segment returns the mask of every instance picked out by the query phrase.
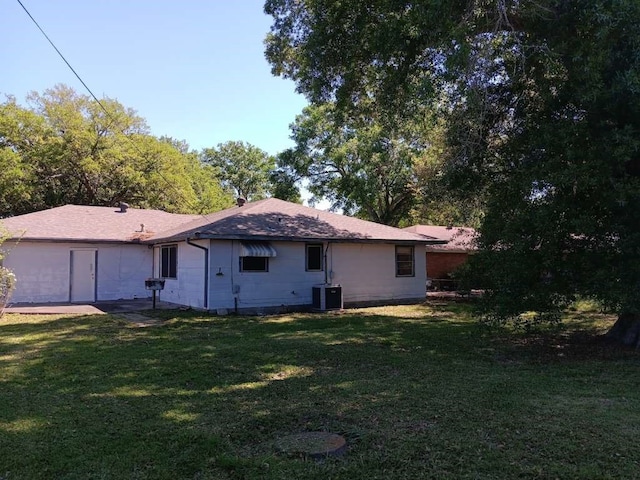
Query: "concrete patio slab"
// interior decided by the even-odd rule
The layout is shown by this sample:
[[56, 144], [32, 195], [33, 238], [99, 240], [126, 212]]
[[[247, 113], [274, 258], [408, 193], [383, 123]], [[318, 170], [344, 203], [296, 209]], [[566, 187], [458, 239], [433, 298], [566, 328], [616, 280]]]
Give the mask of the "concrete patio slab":
[[[6, 313], [29, 314], [52, 314], [59, 315], [63, 314], [78, 315], [94, 315], [113, 314], [152, 310], [153, 304], [151, 299], [135, 299], [133, 300], [123, 300], [82, 304], [60, 303], [34, 304], [30, 303], [18, 304], [11, 304], [3, 310]], [[156, 301], [156, 309], [161, 310], [185, 308], [182, 306], [171, 303]]]
[[46, 314], [58, 314], [62, 315], [66, 314], [79, 315], [103, 315], [107, 313], [92, 305], [66, 304], [57, 304], [53, 305], [41, 304], [25, 304], [6, 307], [3, 313], [11, 313], [37, 315]]

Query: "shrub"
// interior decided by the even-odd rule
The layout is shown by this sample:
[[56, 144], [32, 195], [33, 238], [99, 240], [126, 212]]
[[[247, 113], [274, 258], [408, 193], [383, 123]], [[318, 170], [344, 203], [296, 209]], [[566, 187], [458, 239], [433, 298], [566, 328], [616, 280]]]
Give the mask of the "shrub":
[[1, 317], [14, 289], [16, 281], [16, 277], [12, 271], [4, 267], [0, 267], [0, 317]]

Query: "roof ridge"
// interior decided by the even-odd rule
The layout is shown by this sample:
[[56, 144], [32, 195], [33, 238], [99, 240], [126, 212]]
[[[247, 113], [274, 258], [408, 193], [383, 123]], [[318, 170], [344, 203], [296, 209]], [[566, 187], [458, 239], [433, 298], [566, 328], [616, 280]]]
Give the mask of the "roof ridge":
[[275, 197], [268, 197], [270, 198], [266, 198], [250, 202], [247, 202], [242, 205], [238, 205], [235, 207], [241, 210], [247, 210], [251, 209], [268, 201], [273, 200], [278, 200], [282, 201], [282, 200], [274, 198]]

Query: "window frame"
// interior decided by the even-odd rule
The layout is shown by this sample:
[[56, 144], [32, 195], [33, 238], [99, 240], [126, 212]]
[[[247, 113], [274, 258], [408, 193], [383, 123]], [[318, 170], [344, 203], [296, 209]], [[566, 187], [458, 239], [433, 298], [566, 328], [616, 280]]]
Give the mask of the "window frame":
[[[324, 271], [323, 252], [324, 254], [324, 244], [320, 243], [306, 243], [305, 246], [305, 271], [310, 272], [320, 272]], [[319, 248], [319, 268], [310, 268], [310, 249], [315, 248]]]
[[[415, 277], [415, 245], [395, 245], [395, 276], [400, 278], [404, 278]], [[403, 249], [409, 249], [411, 258], [410, 260], [404, 259], [400, 260], [399, 255], [409, 255], [407, 252], [403, 253], [399, 251]], [[410, 273], [401, 273], [401, 268], [406, 268], [410, 262]]]
[[[269, 273], [269, 257], [259, 257], [243, 256], [239, 256], [239, 272], [256, 273]], [[264, 269], [260, 269], [246, 268], [245, 263], [245, 259], [253, 259], [250, 261], [256, 261], [256, 259], [263, 259], [264, 263]]]
[[[160, 246], [159, 261], [159, 278], [177, 279], [178, 265], [178, 244], [171, 244], [169, 245], [164, 245]], [[167, 256], [165, 266], [165, 251]], [[173, 252], [173, 255], [170, 253]]]

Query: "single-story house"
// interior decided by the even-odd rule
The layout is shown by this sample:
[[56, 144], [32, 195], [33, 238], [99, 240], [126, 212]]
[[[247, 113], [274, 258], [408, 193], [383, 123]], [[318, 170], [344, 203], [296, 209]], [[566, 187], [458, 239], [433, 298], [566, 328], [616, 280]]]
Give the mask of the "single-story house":
[[336, 291], [340, 297], [340, 306], [406, 302], [424, 299], [426, 277], [425, 256], [420, 254], [426, 245], [442, 243], [442, 240], [403, 230], [275, 199], [268, 199], [249, 203], [239, 202], [238, 206], [208, 215], [180, 215], [154, 210], [70, 205], [2, 220], [11, 237], [2, 245], [5, 252], [4, 265], [14, 271], [18, 280], [12, 302], [89, 302], [150, 297], [144, 281], [149, 278], [164, 279], [164, 289], [159, 293], [161, 300], [205, 310], [258, 311], [275, 308], [301, 308], [313, 305], [325, 306], [324, 289], [329, 285], [332, 296], [325, 300], [334, 306]]
[[468, 261], [469, 255], [474, 253], [477, 249], [474, 241], [476, 234], [474, 228], [462, 227], [423, 225], [415, 225], [404, 229], [407, 231], [446, 241], [446, 243], [438, 244], [430, 244], [426, 246], [426, 271], [428, 284], [433, 287], [446, 289], [453, 286], [452, 275], [455, 270]]

